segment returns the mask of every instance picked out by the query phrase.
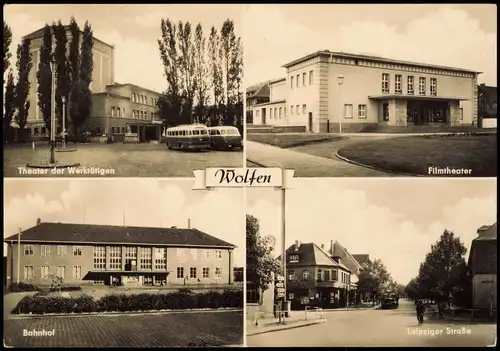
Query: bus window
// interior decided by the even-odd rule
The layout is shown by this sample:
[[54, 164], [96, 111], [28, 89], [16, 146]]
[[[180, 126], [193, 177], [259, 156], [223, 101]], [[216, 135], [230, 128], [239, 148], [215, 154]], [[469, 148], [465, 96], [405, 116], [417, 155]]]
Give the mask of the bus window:
[[226, 130], [221, 130], [221, 134], [224, 135], [228, 134], [227, 133]]
[[193, 135], [200, 135], [200, 132], [197, 130], [192, 131], [193, 133]]

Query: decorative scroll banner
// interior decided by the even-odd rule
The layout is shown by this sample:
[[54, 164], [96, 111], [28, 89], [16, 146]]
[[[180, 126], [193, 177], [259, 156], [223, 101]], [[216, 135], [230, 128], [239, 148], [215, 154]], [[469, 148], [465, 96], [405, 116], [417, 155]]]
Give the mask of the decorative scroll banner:
[[195, 179], [194, 190], [200, 190], [209, 188], [224, 187], [264, 187], [285, 188], [289, 187], [294, 175], [294, 170], [285, 170], [278, 168], [208, 168], [205, 170], [194, 170]]

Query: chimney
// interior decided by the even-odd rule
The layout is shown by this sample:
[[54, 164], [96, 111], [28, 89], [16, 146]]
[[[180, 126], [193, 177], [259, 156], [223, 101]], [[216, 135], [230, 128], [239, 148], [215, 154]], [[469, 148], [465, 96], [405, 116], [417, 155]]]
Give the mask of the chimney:
[[37, 225], [40, 225], [41, 223], [41, 219], [39, 218], [37, 218]]
[[187, 229], [191, 229], [191, 220], [192, 219], [188, 218], [188, 222]]
[[296, 240], [295, 243], [295, 251], [298, 251], [300, 247], [301, 243], [300, 241]]
[[330, 242], [330, 254], [333, 255], [334, 253], [334, 242], [332, 239]]
[[332, 256], [332, 259], [339, 264], [341, 264], [341, 258], [338, 256]]
[[325, 247], [324, 244], [321, 244], [321, 248], [323, 251]]

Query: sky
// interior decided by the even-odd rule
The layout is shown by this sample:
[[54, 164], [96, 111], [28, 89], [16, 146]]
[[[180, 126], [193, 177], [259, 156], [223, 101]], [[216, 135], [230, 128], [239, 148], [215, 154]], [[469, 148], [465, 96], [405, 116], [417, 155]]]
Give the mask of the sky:
[[478, 82], [496, 86], [497, 46], [497, 10], [495, 4], [457, 4], [453, 5], [405, 4], [288, 4], [284, 5], [268, 4], [248, 4], [244, 22], [245, 60], [245, 76], [249, 85], [286, 76], [286, 70], [280, 66], [318, 50], [327, 50], [369, 54], [391, 58], [482, 71]]
[[[228, 18], [233, 20], [235, 24], [235, 32], [237, 36], [242, 36], [241, 22], [244, 7], [240, 5], [188, 4], [150, 4], [136, 5], [104, 4], [75, 4], [53, 5], [16, 4], [4, 6], [4, 19], [12, 29], [13, 35], [13, 43], [11, 49], [15, 56], [16, 48], [22, 37], [60, 19], [63, 24], [69, 24], [71, 16], [75, 17], [82, 30], [87, 19], [91, 24], [95, 37], [109, 44], [115, 45], [115, 80], [120, 83], [131, 83], [150, 89], [158, 91], [164, 91], [166, 87], [166, 81], [163, 75], [163, 66], [160, 60], [159, 51], [157, 40], [161, 37], [160, 20], [170, 18], [174, 23], [190, 21], [194, 28], [198, 23], [202, 24], [205, 33], [208, 34], [212, 25], [220, 29], [224, 21]], [[15, 57], [12, 64], [15, 65]]]
[[[369, 254], [371, 259], [381, 259], [394, 279], [399, 283], [405, 285], [418, 274], [419, 267], [432, 245], [437, 242], [445, 229], [453, 231], [469, 250], [472, 241], [477, 235], [477, 229], [483, 225], [493, 225], [497, 220], [496, 179], [370, 179], [322, 178], [294, 178], [290, 190], [286, 190], [286, 248], [296, 242], [324, 244], [327, 249], [331, 240], [336, 240], [352, 254]], [[247, 193], [247, 212], [259, 220], [261, 235], [273, 235], [276, 239], [276, 256], [281, 255], [281, 192], [268, 188], [248, 188]]]
[[158, 180], [151, 178], [79, 179], [10, 179], [4, 180], [4, 238], [18, 233], [19, 229], [27, 229], [35, 226], [38, 218], [45, 222], [77, 223], [133, 226], [186, 228], [190, 218], [192, 227], [237, 246], [234, 252], [234, 265], [241, 267], [245, 262], [245, 214], [243, 192], [242, 188], [219, 188], [208, 191], [192, 190], [194, 179]]

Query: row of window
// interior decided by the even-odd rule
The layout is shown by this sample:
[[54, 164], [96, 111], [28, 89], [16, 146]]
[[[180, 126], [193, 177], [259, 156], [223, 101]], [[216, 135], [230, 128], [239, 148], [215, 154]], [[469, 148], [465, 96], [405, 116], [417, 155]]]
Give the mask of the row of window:
[[[338, 281], [338, 271], [333, 269], [317, 269], [317, 275], [316, 279], [319, 281]], [[340, 271], [340, 278], [341, 282], [346, 284], [350, 282], [350, 276], [347, 272]], [[300, 280], [310, 280], [310, 274], [309, 270], [305, 269], [301, 271]], [[289, 281], [293, 281], [298, 278], [294, 270], [288, 270], [287, 275]]]
[[[49, 245], [41, 245], [40, 248], [40, 252], [41, 256], [50, 256], [51, 254], [51, 246]], [[56, 251], [58, 256], [64, 256], [68, 254], [67, 246], [58, 245], [57, 247], [56, 245]], [[24, 245], [24, 255], [34, 255], [35, 253], [35, 246], [33, 245]], [[82, 246], [73, 246], [72, 251], [72, 255], [75, 256], [81, 256], [82, 254]]]
[[[177, 278], [180, 279], [184, 278], [197, 279], [198, 277], [197, 271], [197, 267], [190, 267], [189, 271], [189, 275], [185, 275], [184, 268], [185, 267], [177, 267]], [[211, 275], [210, 268], [206, 267], [202, 267], [202, 274], [201, 278], [211, 278]], [[213, 277], [217, 278], [221, 278], [222, 274], [222, 269], [217, 267], [214, 272], [215, 276]]]
[[[51, 271], [51, 266], [47, 265], [42, 265], [40, 268], [40, 278], [43, 280], [50, 280], [54, 275], [63, 279], [67, 278], [66, 275], [66, 266], [56, 266], [56, 270], [55, 273]], [[34, 265], [25, 265], [24, 268], [24, 280], [31, 280], [35, 278]], [[82, 266], [78, 265], [74, 265], [72, 273], [73, 273], [72, 277], [74, 280], [78, 280], [82, 279]]]
[[[132, 118], [135, 119], [147, 120], [149, 119], [153, 120], [159, 117], [159, 114], [156, 112], [149, 112], [141, 110], [132, 110]], [[113, 106], [112, 108], [111, 106], [111, 116], [114, 117], [126, 117], [125, 108], [122, 108]]]
[[290, 87], [291, 89], [309, 86], [313, 85], [314, 79], [314, 73], [312, 69], [311, 71], [309, 71], [307, 76], [307, 72], [303, 72], [302, 74], [298, 74], [295, 76], [291, 76], [290, 79]]
[[[363, 104], [358, 104], [357, 107], [357, 115], [358, 119], [366, 119], [367, 117], [367, 105]], [[353, 117], [353, 105], [351, 104], [345, 104], [344, 107], [344, 118], [347, 119], [352, 119]]]
[[[390, 73], [382, 73], [382, 93], [390, 93]], [[394, 94], [402, 94], [403, 77], [400, 73], [395, 75], [394, 90]], [[407, 76], [407, 89], [406, 91], [407, 95], [415, 95], [415, 76]], [[418, 82], [418, 91], [419, 95], [427, 95], [427, 81], [425, 77], [419, 77]], [[437, 78], [430, 78], [430, 96], [437, 96]]]
[[138, 94], [134, 93], [132, 93], [132, 102], [150, 105], [153, 106], [158, 106], [158, 99], [151, 97], [148, 99], [149, 98], [145, 95]]
[[205, 130], [176, 130], [172, 131], [167, 131], [167, 136], [182, 136], [201, 135], [207, 135], [207, 131]]

